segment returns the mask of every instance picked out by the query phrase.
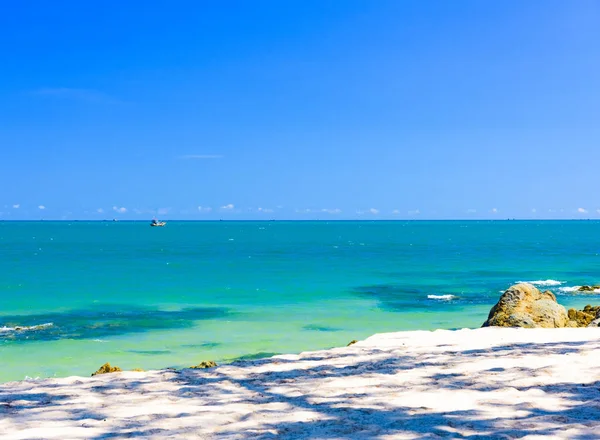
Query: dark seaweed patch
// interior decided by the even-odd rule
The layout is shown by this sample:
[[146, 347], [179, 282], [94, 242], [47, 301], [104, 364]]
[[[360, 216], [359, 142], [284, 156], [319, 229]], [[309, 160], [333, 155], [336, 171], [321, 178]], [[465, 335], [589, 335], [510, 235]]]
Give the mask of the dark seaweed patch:
[[139, 333], [154, 330], [188, 328], [194, 326], [195, 321], [222, 318], [231, 314], [230, 309], [200, 307], [171, 311], [167, 311], [128, 305], [119, 305], [69, 311], [28, 315], [0, 316], [0, 327], [4, 326], [8, 327], [31, 326], [52, 322], [52, 326], [28, 330], [18, 330], [0, 333], [0, 341], [16, 341], [20, 342], [35, 341], [43, 341], [63, 339], [95, 339], [133, 333]]
[[128, 350], [128, 352], [133, 353], [145, 355], [157, 355], [168, 354], [173, 353], [169, 350]]
[[331, 327], [324, 326], [320, 326], [315, 324], [310, 324], [303, 327], [304, 330], [314, 331], [325, 332], [332, 332], [341, 331], [342, 329]]
[[207, 343], [191, 344], [185, 344], [181, 345], [181, 347], [186, 348], [214, 348], [222, 345], [221, 343], [215, 342], [205, 342]]

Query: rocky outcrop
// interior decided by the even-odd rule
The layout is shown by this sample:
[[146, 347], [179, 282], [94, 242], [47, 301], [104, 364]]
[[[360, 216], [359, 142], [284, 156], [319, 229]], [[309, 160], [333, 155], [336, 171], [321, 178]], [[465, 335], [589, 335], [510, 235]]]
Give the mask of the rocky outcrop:
[[347, 345], [348, 346], [350, 346], [355, 344], [359, 341], [355, 340], [350, 341]]
[[568, 312], [568, 316], [569, 320], [567, 324], [568, 327], [598, 327], [600, 323], [600, 306], [596, 306], [586, 305], [583, 310], [569, 309]]
[[483, 327], [493, 326], [514, 327], [539, 328], [554, 328], [565, 327], [569, 320], [566, 309], [557, 303], [556, 298], [553, 293], [549, 291], [541, 292], [531, 284], [526, 283], [522, 283], [513, 286], [506, 290], [498, 302], [490, 311], [488, 318], [483, 325]]
[[576, 291], [581, 292], [589, 292], [593, 293], [599, 291], [600, 291], [600, 285], [584, 285], [577, 288]]
[[93, 376], [103, 374], [118, 372], [121, 372], [122, 370], [120, 367], [116, 366], [112, 367], [109, 362], [104, 364], [98, 370], [90, 375]]
[[212, 361], [202, 361], [201, 363], [195, 366], [192, 366], [188, 368], [197, 369], [201, 369], [212, 368], [217, 366], [216, 362]]

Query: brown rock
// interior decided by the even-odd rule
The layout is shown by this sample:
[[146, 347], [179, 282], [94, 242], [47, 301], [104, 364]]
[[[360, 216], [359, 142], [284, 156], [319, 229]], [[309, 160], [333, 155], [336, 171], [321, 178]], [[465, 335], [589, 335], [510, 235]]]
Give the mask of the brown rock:
[[91, 377], [92, 376], [103, 374], [118, 372], [119, 372], [123, 371], [117, 366], [113, 367], [108, 363], [106, 363], [100, 367], [96, 372], [92, 373]]
[[569, 321], [568, 326], [571, 327], [596, 327], [600, 321], [596, 322], [597, 319], [600, 318], [600, 306], [596, 306], [586, 305], [583, 310], [569, 309], [568, 314]]
[[593, 285], [589, 286], [587, 285], [583, 285], [578, 288], [577, 291], [582, 292], [593, 292], [597, 290], [600, 290], [600, 285]]
[[506, 290], [498, 302], [490, 311], [488, 318], [482, 327], [493, 326], [537, 328], [554, 328], [565, 327], [569, 319], [565, 308], [556, 302], [556, 298], [553, 293], [549, 291], [541, 292], [531, 284], [526, 283], [522, 283], [513, 286]]
[[353, 340], [351, 341], [346, 345], [349, 346], [350, 346], [358, 342], [357, 340]]
[[202, 361], [201, 363], [195, 366], [192, 366], [188, 368], [197, 369], [201, 369], [212, 368], [217, 366], [216, 362], [212, 361]]

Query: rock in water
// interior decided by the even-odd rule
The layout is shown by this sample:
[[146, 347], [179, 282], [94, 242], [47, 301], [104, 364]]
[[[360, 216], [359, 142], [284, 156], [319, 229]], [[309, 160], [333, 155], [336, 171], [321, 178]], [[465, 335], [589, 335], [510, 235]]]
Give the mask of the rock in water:
[[117, 366], [113, 367], [108, 363], [106, 363], [100, 367], [96, 372], [92, 373], [91, 377], [96, 375], [118, 372], [122, 372], [121, 368]]
[[590, 292], [594, 293], [595, 292], [600, 291], [600, 287], [599, 285], [595, 285], [587, 286], [589, 285], [585, 285], [578, 287], [576, 290], [579, 292]]
[[197, 369], [201, 369], [212, 368], [217, 366], [216, 362], [212, 361], [202, 361], [201, 363], [195, 366], [192, 366], [188, 368]]
[[556, 328], [565, 327], [569, 320], [566, 309], [557, 303], [556, 298], [553, 293], [549, 291], [541, 292], [531, 284], [525, 283], [521, 283], [511, 287], [505, 291], [496, 305], [491, 309], [487, 320], [482, 327], [494, 326], [513, 327], [540, 328]]

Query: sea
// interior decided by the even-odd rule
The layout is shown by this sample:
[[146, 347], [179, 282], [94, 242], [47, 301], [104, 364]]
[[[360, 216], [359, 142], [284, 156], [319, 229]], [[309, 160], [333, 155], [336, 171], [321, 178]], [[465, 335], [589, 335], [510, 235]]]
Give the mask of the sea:
[[0, 382], [78, 375], [87, 377], [107, 361], [124, 369], [184, 368], [210, 359], [220, 363], [343, 346], [377, 333], [415, 330], [479, 328], [504, 290], [523, 280], [552, 291], [566, 308], [600, 303], [600, 292], [581, 294], [574, 289], [580, 285], [600, 284], [600, 221], [245, 221], [199, 222], [169, 221], [165, 227], [149, 227], [149, 222], [50, 222], [4, 222], [0, 222]]

